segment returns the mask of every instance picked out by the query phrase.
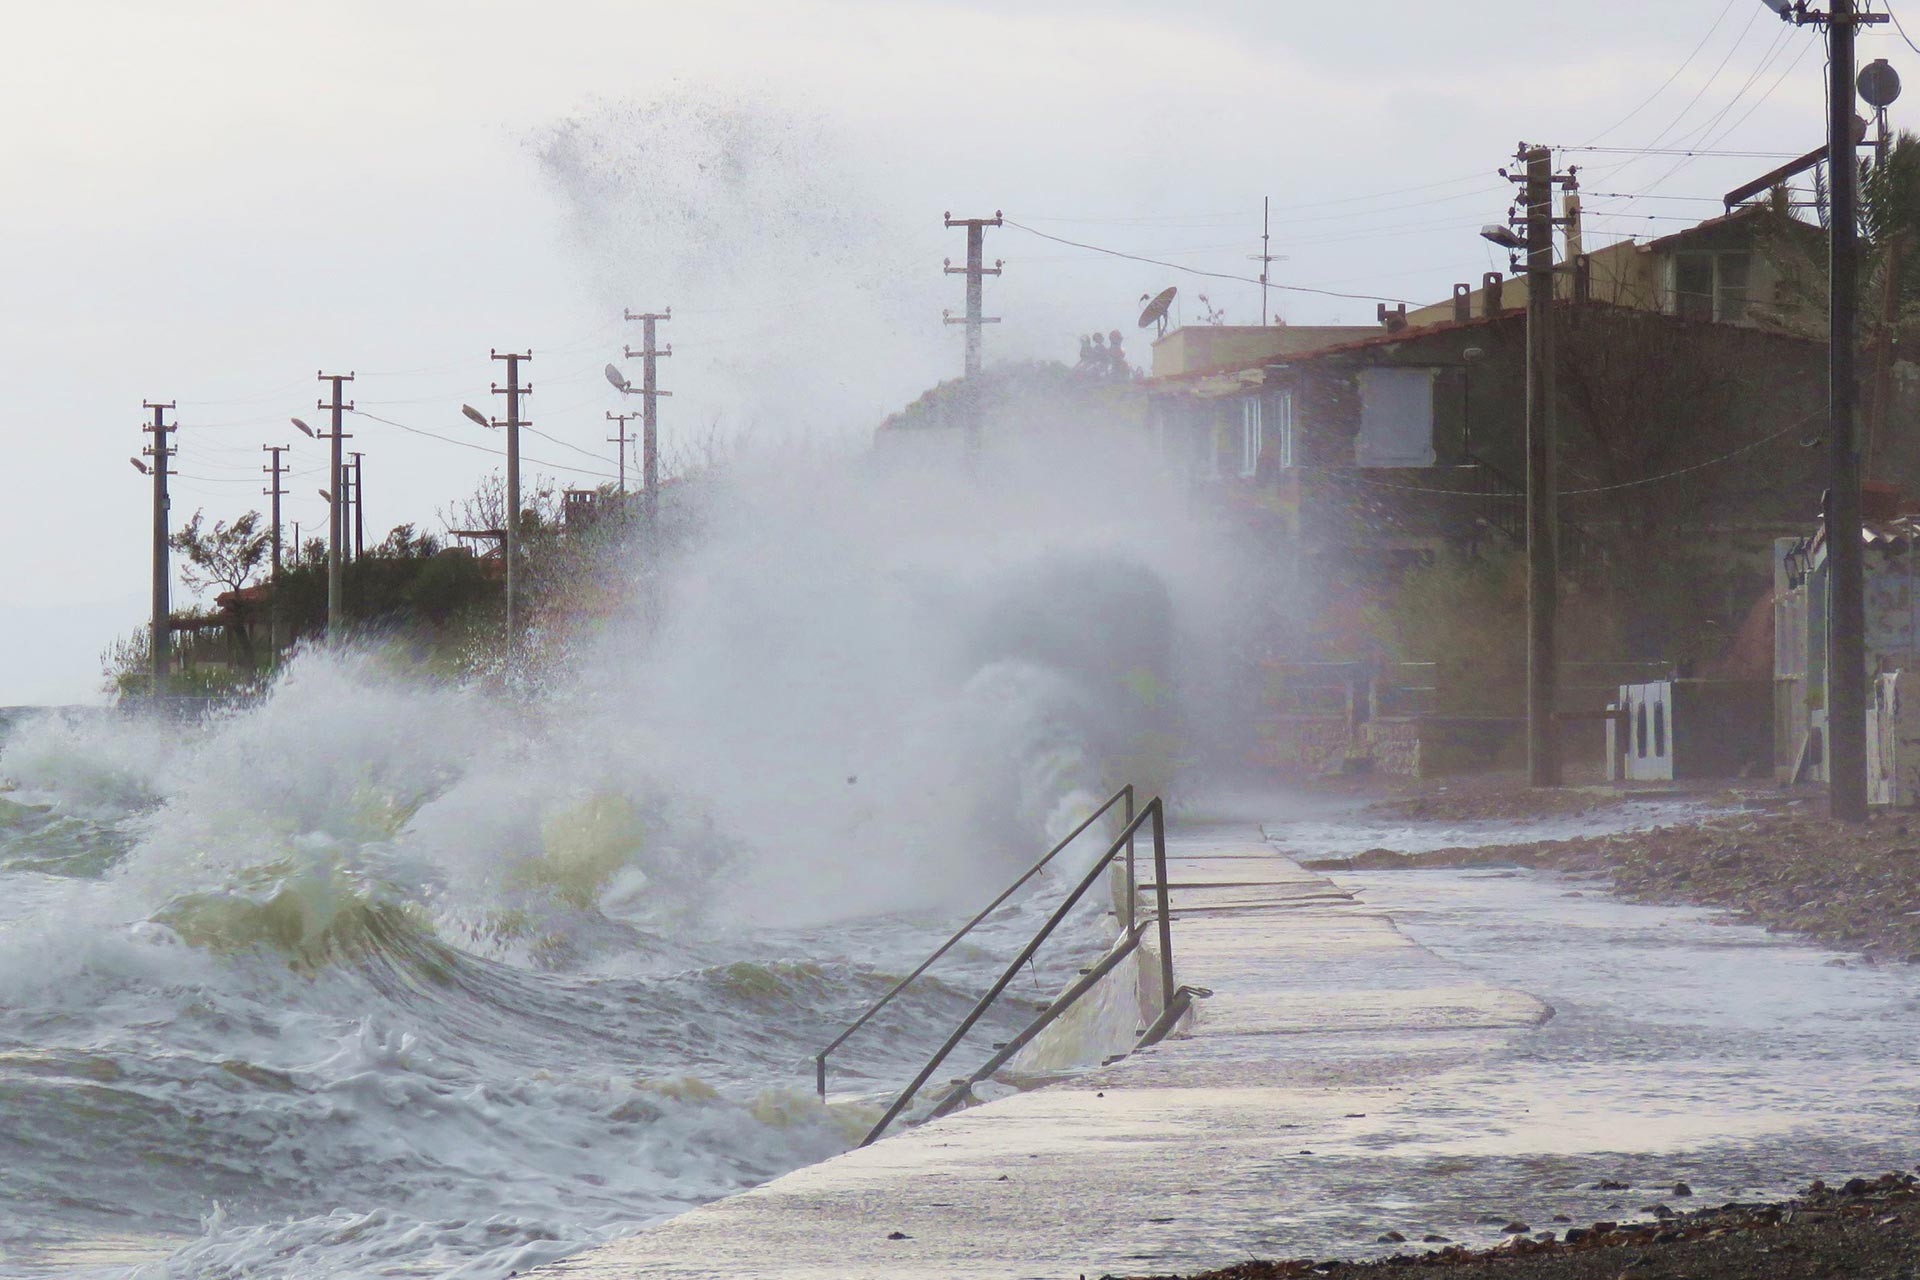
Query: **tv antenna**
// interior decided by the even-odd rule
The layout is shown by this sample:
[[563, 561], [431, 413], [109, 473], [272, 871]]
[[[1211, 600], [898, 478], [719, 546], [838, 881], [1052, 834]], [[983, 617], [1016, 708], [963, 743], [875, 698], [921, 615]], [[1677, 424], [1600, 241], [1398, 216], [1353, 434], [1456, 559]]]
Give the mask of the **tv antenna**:
[[1261, 266], [1259, 281], [1261, 288], [1261, 304], [1262, 326], [1271, 323], [1278, 318], [1271, 315], [1268, 309], [1269, 272], [1271, 263], [1288, 260], [1286, 255], [1271, 255], [1270, 250], [1270, 197], [1263, 197], [1262, 240], [1262, 254], [1249, 256], [1249, 260], [1259, 262]]

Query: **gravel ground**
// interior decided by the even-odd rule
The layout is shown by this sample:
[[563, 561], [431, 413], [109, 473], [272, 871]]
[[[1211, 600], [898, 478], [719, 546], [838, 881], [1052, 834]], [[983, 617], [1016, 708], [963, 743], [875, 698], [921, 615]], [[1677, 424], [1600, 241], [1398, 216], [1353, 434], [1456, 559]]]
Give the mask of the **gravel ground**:
[[[1186, 1280], [1274, 1280], [1326, 1276], [1360, 1278], [1435, 1271], [1452, 1280], [1913, 1280], [1920, 1274], [1920, 1199], [1913, 1174], [1890, 1173], [1873, 1180], [1858, 1178], [1832, 1190], [1817, 1181], [1796, 1199], [1769, 1205], [1730, 1205], [1669, 1215], [1646, 1223], [1601, 1223], [1546, 1232], [1515, 1231], [1509, 1243], [1484, 1252], [1451, 1246], [1361, 1263], [1304, 1259], [1247, 1263], [1191, 1276]], [[1171, 1276], [1137, 1280], [1180, 1280]]]

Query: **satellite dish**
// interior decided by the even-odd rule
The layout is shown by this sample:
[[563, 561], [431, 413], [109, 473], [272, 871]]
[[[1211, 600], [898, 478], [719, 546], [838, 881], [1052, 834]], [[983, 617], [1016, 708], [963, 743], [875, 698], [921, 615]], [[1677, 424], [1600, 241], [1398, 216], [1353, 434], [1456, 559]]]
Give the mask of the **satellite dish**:
[[1900, 78], [1885, 58], [1871, 62], [1860, 70], [1857, 79], [1857, 87], [1862, 98], [1870, 105], [1877, 109], [1884, 109], [1897, 99], [1901, 90]]
[[300, 419], [296, 417], [290, 420], [293, 426], [310, 438], [317, 438], [314, 431], [305, 423]]
[[1161, 332], [1164, 332], [1166, 319], [1172, 302], [1177, 293], [1177, 287], [1169, 286], [1151, 299], [1146, 305], [1140, 315], [1138, 325], [1142, 329], [1158, 324]]
[[491, 429], [493, 424], [489, 421], [487, 417], [471, 406], [463, 404], [461, 407], [463, 414], [478, 425]]
[[605, 367], [605, 376], [610, 384], [624, 393], [631, 390], [630, 382], [614, 364], [608, 363]]

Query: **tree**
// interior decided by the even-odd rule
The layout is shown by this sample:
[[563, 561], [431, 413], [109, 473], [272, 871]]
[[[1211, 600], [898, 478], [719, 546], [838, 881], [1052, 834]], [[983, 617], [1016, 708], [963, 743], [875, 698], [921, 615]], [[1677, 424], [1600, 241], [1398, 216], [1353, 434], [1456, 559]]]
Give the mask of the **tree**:
[[412, 522], [396, 525], [389, 533], [386, 538], [368, 553], [373, 556], [399, 560], [424, 558], [436, 555], [442, 548], [441, 540], [431, 534], [419, 532]]
[[234, 592], [246, 587], [266, 559], [271, 545], [270, 533], [262, 528], [263, 521], [259, 511], [248, 512], [231, 522], [216, 521], [210, 529], [205, 526], [203, 513], [197, 510], [184, 527], [169, 538], [169, 545], [187, 558], [181, 576], [187, 586], [197, 592], [218, 586]]
[[[1857, 325], [1862, 388], [1859, 427], [1864, 448], [1864, 479], [1894, 481], [1911, 493], [1920, 482], [1920, 461], [1907, 428], [1913, 413], [1911, 370], [1920, 341], [1920, 136], [1904, 130], [1891, 140], [1884, 157], [1867, 168], [1860, 190]], [[1777, 219], [1757, 243], [1779, 278], [1774, 307], [1760, 310], [1762, 320], [1822, 340], [1827, 334], [1828, 298], [1827, 237], [1823, 231]]]
[[[504, 476], [494, 472], [483, 478], [473, 493], [441, 510], [441, 517], [449, 531], [502, 530], [505, 526], [507, 508]], [[522, 486], [518, 533], [524, 538], [559, 529], [562, 522], [562, 500], [559, 489], [551, 479], [537, 478], [529, 485]]]

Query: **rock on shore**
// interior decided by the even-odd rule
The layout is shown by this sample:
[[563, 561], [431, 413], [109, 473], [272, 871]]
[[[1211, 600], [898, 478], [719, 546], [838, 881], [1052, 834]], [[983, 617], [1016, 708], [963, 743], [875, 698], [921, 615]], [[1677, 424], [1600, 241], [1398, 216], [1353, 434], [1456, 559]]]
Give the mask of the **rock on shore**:
[[[1568, 1229], [1558, 1238], [1517, 1236], [1494, 1249], [1475, 1251], [1457, 1246], [1360, 1263], [1306, 1259], [1244, 1263], [1190, 1276], [1184, 1280], [1304, 1280], [1311, 1277], [1380, 1277], [1434, 1271], [1451, 1280], [1886, 1280], [1920, 1275], [1920, 1196], [1913, 1174], [1891, 1172], [1876, 1179], [1853, 1178], [1834, 1190], [1818, 1180], [1792, 1201], [1758, 1205], [1729, 1204], [1640, 1224], [1604, 1222]], [[1182, 1280], [1178, 1277], [1143, 1277], [1136, 1280]]]

